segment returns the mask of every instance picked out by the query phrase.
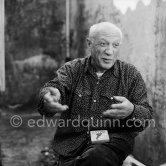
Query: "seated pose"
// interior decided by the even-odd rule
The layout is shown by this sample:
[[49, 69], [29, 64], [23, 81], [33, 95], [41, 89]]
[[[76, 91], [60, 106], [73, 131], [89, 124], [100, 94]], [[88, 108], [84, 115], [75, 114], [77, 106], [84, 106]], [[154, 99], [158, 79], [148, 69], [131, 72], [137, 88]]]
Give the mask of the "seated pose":
[[120, 47], [122, 39], [122, 32], [117, 26], [109, 22], [102, 22], [90, 26], [89, 35], [87, 39], [87, 43], [90, 54], [83, 58], [67, 62], [61, 68], [57, 70], [57, 76], [52, 80], [46, 83], [40, 92], [40, 100], [38, 109], [41, 114], [48, 117], [59, 117], [56, 133], [53, 140], [52, 146], [55, 152], [58, 156], [58, 162], [54, 165], [67, 166], [120, 166], [123, 164], [123, 160], [132, 152], [134, 144], [134, 140], [140, 131], [144, 130], [147, 125], [147, 120], [152, 118], [152, 109], [147, 100], [147, 91], [141, 75], [133, 65], [121, 61], [117, 59], [119, 47]]

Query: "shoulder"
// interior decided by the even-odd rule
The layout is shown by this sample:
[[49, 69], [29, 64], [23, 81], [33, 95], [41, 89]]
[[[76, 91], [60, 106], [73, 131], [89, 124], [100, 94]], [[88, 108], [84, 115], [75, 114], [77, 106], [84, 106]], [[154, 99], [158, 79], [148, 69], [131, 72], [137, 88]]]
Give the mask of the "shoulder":
[[132, 64], [119, 60], [117, 60], [117, 62], [119, 69], [121, 72], [123, 74], [127, 76], [138, 77], [136, 76], [141, 75], [139, 70], [136, 68], [138, 67], [136, 67]]
[[85, 64], [87, 60], [87, 57], [83, 58], [78, 58], [71, 61], [65, 63], [64, 66], [72, 68], [79, 67]]
[[67, 62], [60, 67], [57, 72], [60, 73], [62, 72], [65, 73], [63, 72], [68, 73], [75, 74], [76, 73], [83, 70], [84, 66], [85, 62], [86, 64], [87, 58], [87, 56], [86, 58], [78, 58], [71, 61]]
[[124, 81], [125, 85], [126, 86], [130, 88], [130, 89], [137, 86], [142, 87], [146, 87], [145, 82], [139, 70], [133, 65], [129, 63], [122, 61], [118, 60], [117, 62], [119, 67], [120, 79], [122, 79]]

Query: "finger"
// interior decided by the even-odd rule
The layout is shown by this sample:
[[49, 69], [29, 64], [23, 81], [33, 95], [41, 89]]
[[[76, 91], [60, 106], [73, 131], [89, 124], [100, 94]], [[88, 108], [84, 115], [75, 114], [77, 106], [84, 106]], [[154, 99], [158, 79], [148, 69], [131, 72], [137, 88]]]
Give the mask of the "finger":
[[115, 109], [110, 109], [112, 110], [108, 110], [104, 112], [103, 113], [103, 117], [117, 119], [123, 119], [124, 117], [124, 115], [116, 111], [119, 111]]
[[103, 113], [104, 116], [115, 117], [117, 114], [118, 110], [116, 109], [109, 109], [111, 110], [107, 110], [104, 112]]
[[50, 87], [49, 89], [52, 95], [56, 96], [58, 99], [59, 101], [60, 97], [60, 93], [58, 89], [53, 87]]
[[62, 113], [66, 111], [67, 110], [55, 109], [56, 108], [52, 109], [54, 108], [48, 110], [53, 113]]
[[47, 106], [51, 109], [59, 110], [60, 111], [64, 111], [68, 109], [68, 106], [67, 105], [63, 105], [57, 102], [53, 102], [51, 103]]
[[43, 98], [45, 103], [48, 102], [49, 103], [53, 102], [53, 98], [51, 97], [50, 92], [49, 92], [45, 94]]
[[60, 98], [57, 96], [52, 96], [54, 102], [59, 102]]
[[122, 102], [126, 100], [126, 98], [122, 96], [113, 96], [115, 99], [116, 100], [120, 102]]
[[116, 104], [112, 104], [111, 107], [113, 109], [120, 109], [124, 108], [124, 104], [123, 103], [120, 103]]

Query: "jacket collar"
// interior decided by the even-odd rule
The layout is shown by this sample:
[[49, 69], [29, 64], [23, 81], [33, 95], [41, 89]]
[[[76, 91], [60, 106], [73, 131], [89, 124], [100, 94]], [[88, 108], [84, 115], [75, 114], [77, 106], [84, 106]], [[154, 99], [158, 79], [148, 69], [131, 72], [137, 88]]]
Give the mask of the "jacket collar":
[[[91, 56], [88, 56], [84, 58], [86, 59], [85, 62], [85, 66], [84, 70], [85, 74], [88, 70], [91, 72], [95, 72], [95, 70], [93, 66], [91, 64]], [[118, 79], [119, 75], [119, 65], [118, 61], [120, 60], [116, 60], [115, 64], [109, 69], [106, 71], [109, 71], [113, 73], [115, 77], [117, 77]]]

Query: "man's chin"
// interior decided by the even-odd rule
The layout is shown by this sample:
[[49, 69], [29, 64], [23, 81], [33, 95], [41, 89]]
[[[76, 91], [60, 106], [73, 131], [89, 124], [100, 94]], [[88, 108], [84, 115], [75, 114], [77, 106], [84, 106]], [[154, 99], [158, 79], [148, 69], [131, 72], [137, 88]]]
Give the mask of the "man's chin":
[[106, 63], [102, 64], [103, 69], [107, 70], [111, 68], [114, 64], [115, 63], [104, 64]]

